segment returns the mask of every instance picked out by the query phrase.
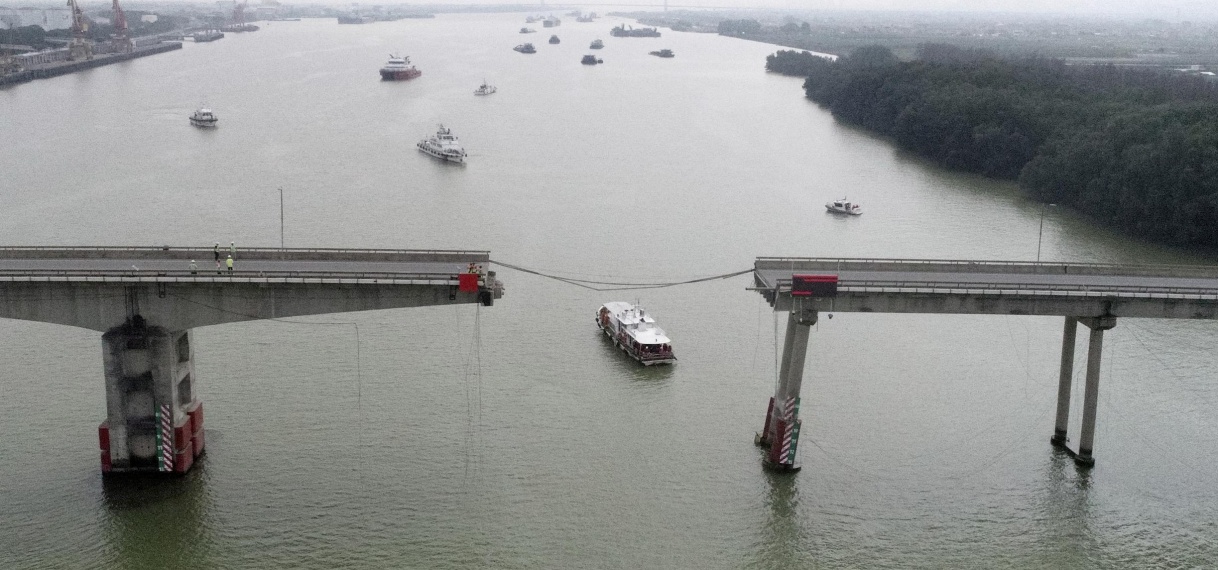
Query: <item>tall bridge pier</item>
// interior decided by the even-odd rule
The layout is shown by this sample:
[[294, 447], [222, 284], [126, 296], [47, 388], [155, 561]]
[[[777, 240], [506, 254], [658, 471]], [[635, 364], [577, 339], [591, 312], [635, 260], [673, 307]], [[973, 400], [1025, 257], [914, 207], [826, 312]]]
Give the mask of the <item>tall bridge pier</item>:
[[[81, 327], [101, 332], [106, 414], [98, 432], [102, 473], [144, 472], [185, 474], [205, 450], [204, 416], [194, 364], [193, 328], [233, 322], [344, 312], [438, 305], [478, 303], [489, 306], [503, 294], [503, 285], [487, 267], [489, 252], [384, 250], [280, 249], [221, 250], [170, 248], [0, 248], [0, 317]], [[234, 270], [200, 268], [198, 263], [230, 256], [235, 257]]]
[[801, 469], [797, 461], [798, 439], [802, 423], [799, 417], [799, 400], [811, 326], [816, 324], [818, 316], [816, 310], [810, 306], [805, 308], [802, 303], [797, 303], [789, 313], [780, 364], [778, 382], [775, 393], [770, 399], [763, 429], [755, 437], [756, 445], [769, 449], [763, 461], [774, 470], [792, 472]]
[[[1116, 327], [1116, 317], [1065, 317], [1055, 428], [1054, 434], [1051, 438], [1052, 444], [1072, 454], [1079, 465], [1089, 467], [1094, 465], [1093, 450], [1104, 331]], [[1069, 417], [1074, 354], [1078, 322], [1090, 328], [1081, 433], [1077, 452], [1070, 450], [1068, 446], [1067, 428]]]
[[[1095, 464], [1093, 452], [1104, 332], [1115, 327], [1119, 318], [1218, 319], [1218, 267], [926, 260], [789, 258], [757, 258], [754, 270], [755, 288], [776, 310], [789, 313], [776, 390], [768, 405], [763, 430], [755, 436], [755, 443], [767, 449], [764, 465], [779, 472], [799, 471], [798, 446], [802, 422], [799, 417], [800, 394], [810, 327], [816, 323], [818, 312], [985, 314], [1065, 317], [1055, 425], [1051, 443], [1071, 454], [1079, 466], [1089, 468]], [[1066, 447], [1077, 326], [1081, 323], [1090, 330], [1080, 438], [1077, 452]]]

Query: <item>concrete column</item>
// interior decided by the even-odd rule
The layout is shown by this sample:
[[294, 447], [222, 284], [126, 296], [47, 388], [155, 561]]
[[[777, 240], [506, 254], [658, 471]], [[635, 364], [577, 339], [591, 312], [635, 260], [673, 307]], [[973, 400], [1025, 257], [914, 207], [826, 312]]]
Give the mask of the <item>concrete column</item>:
[[196, 395], [196, 380], [193, 367], [192, 331], [170, 331], [147, 323], [137, 315], [122, 325], [111, 329], [102, 335], [107, 408], [107, 420], [98, 428], [103, 472], [151, 472], [184, 473], [203, 450], [202, 409]]
[[806, 309], [797, 304], [789, 314], [777, 388], [769, 406], [765, 430], [756, 440], [757, 444], [770, 448], [765, 461], [767, 467], [782, 471], [797, 471], [800, 467], [796, 460], [799, 431], [801, 423], [798, 416], [798, 408], [810, 328], [817, 321], [817, 311], [813, 308]]
[[1073, 366], [1077, 327], [1078, 320], [1073, 317], [1065, 317], [1060, 367], [1059, 384], [1055, 432], [1051, 439], [1051, 443], [1060, 447], [1066, 445], [1073, 370]]
[[1078, 453], [1075, 457], [1076, 464], [1087, 467], [1094, 465], [1094, 459], [1092, 455], [1098, 399], [1098, 391], [1102, 354], [1103, 332], [1116, 326], [1116, 317], [1101, 317], [1078, 320], [1091, 329], [1088, 352], [1088, 360], [1082, 422]]

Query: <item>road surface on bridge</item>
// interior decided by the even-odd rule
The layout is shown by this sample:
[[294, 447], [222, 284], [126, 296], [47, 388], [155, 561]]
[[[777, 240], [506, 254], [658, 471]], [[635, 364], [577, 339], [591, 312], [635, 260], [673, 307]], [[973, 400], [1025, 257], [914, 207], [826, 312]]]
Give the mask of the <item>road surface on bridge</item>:
[[839, 291], [848, 292], [890, 291], [905, 290], [911, 293], [968, 290], [1010, 290], [1024, 294], [1169, 296], [1196, 295], [1218, 298], [1218, 268], [1194, 266], [1130, 266], [1091, 264], [897, 260], [759, 258], [755, 272], [758, 289], [779, 289], [790, 286], [792, 274], [829, 274], [838, 276]]
[[[467, 272], [470, 262], [489, 270], [489, 253], [484, 251], [292, 249], [238, 249], [234, 258], [233, 276], [250, 277], [272, 277], [420, 279], [453, 279], [455, 275]], [[0, 280], [57, 278], [134, 278], [157, 280], [214, 278], [217, 273], [212, 249], [175, 248], [0, 248]], [[224, 246], [220, 254], [223, 275], [230, 275], [224, 264], [230, 251]], [[196, 262], [198, 273], [192, 274], [189, 263]]]

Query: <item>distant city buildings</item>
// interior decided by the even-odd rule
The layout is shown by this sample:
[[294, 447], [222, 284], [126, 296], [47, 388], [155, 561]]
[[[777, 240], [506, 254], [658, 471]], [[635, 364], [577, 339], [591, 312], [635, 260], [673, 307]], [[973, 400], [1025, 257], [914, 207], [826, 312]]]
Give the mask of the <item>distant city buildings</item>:
[[71, 12], [66, 8], [12, 8], [0, 7], [0, 28], [14, 28], [35, 25], [39, 26], [48, 31], [59, 29], [69, 29], [72, 23]]

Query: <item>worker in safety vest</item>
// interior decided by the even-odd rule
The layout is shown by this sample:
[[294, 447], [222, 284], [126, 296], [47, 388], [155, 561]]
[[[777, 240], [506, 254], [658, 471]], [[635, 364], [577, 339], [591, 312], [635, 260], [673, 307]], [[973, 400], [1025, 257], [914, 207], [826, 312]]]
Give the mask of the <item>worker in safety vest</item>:
[[198, 267], [196, 262], [192, 259], [190, 262], [189, 267], [191, 274], [197, 274], [197, 271]]
[[229, 255], [226, 260], [226, 264], [227, 268], [230, 273], [233, 271], [233, 267], [234, 261], [231, 255]]

